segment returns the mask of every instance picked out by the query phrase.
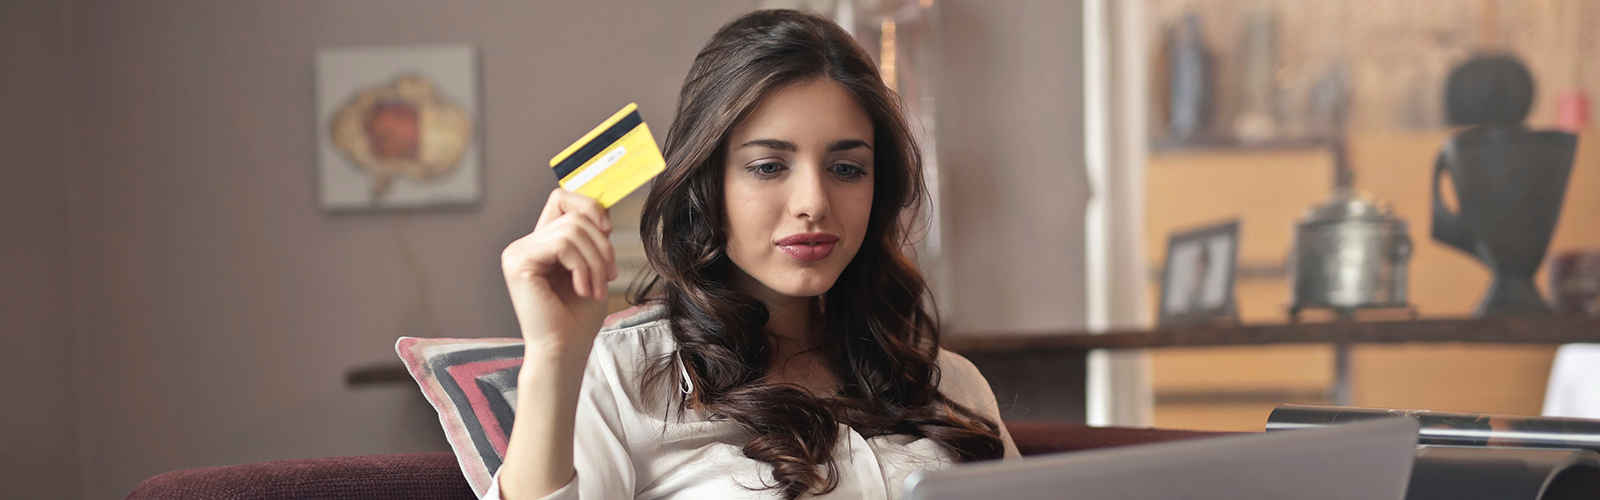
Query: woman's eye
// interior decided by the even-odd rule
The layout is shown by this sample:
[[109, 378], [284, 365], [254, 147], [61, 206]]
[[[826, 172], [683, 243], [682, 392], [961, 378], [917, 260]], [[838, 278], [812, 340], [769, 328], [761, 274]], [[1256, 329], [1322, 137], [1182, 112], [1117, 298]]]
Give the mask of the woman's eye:
[[865, 170], [854, 165], [848, 164], [835, 164], [832, 169], [836, 175], [847, 178], [852, 179], [865, 176], [866, 174]]
[[771, 177], [776, 175], [784, 169], [784, 165], [777, 163], [765, 163], [761, 164], [755, 165], [746, 168], [746, 170], [761, 177]]

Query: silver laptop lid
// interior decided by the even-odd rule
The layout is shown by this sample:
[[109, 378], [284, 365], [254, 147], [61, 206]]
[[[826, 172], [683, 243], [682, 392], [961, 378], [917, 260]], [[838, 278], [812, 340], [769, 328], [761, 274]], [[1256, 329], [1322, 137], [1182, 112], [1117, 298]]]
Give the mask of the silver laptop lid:
[[916, 474], [906, 480], [906, 500], [1006, 499], [1197, 500], [1281, 499], [1316, 500], [1403, 500], [1406, 492], [1417, 441], [1417, 423], [1413, 419], [1397, 418], [1321, 428], [1205, 439], [1036, 457], [1020, 461], [987, 462]]

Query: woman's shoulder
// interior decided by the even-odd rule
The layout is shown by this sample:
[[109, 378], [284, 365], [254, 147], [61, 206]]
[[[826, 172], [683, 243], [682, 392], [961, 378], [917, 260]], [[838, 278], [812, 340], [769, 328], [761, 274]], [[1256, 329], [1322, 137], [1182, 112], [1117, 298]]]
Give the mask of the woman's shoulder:
[[589, 380], [585, 383], [607, 388], [613, 399], [619, 402], [626, 401], [618, 409], [632, 408], [630, 413], [641, 416], [661, 414], [662, 405], [671, 401], [678, 380], [672, 371], [676, 343], [663, 306], [649, 305], [631, 308], [608, 316], [595, 339], [588, 361]]
[[992, 398], [992, 392], [987, 381], [975, 365], [961, 355], [941, 348], [938, 353], [937, 358], [940, 374], [938, 389], [947, 396], [965, 404]]
[[634, 307], [609, 315], [605, 320], [594, 342], [594, 351], [607, 361], [634, 362], [669, 355], [675, 351], [675, 342], [670, 330], [670, 322], [666, 319], [664, 306], [649, 304]]
[[937, 355], [937, 360], [941, 371], [947, 374], [951, 372], [957, 372], [966, 377], [975, 376], [982, 377], [975, 365], [970, 361], [961, 355], [943, 348], [940, 348]]
[[676, 352], [676, 343], [663, 305], [644, 305], [630, 308], [608, 316], [596, 337], [588, 361], [589, 369], [621, 390], [628, 393], [630, 399], [635, 398], [643, 380], [656, 373], [655, 369], [662, 367]]
[[656, 303], [646, 303], [633, 306], [609, 315], [604, 319], [601, 329], [601, 333], [628, 329], [655, 322], [664, 320], [666, 316], [666, 309], [664, 305]]

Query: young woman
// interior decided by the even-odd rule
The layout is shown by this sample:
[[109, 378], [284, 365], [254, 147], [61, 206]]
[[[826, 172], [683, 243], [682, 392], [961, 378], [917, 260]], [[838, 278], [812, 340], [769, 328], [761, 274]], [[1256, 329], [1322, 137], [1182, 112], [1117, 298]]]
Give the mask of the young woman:
[[608, 214], [594, 200], [558, 189], [552, 193], [534, 231], [505, 248], [503, 268], [526, 344], [514, 431], [489, 498], [895, 498], [908, 474], [960, 462], [1016, 456], [987, 383], [969, 361], [938, 348], [939, 326], [925, 304], [925, 281], [902, 250], [908, 220], [924, 195], [920, 157], [893, 92], [885, 87], [869, 57], [842, 29], [826, 19], [793, 11], [761, 11], [724, 25], [697, 57], [683, 87], [675, 120], [665, 138], [666, 171], [655, 181], [644, 210], [641, 231], [654, 276], [633, 298], [643, 307], [601, 329], [607, 282], [616, 278]]

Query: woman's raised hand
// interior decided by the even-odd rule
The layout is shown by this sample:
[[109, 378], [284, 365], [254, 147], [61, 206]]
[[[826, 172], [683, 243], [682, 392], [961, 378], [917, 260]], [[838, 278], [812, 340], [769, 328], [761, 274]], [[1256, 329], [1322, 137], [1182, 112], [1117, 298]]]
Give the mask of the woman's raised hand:
[[613, 227], [606, 209], [592, 198], [557, 188], [551, 194], [533, 232], [511, 243], [502, 253], [502, 267], [519, 324], [528, 349], [547, 349], [551, 353], [569, 352], [575, 349], [586, 354], [603, 320], [608, 292], [607, 283], [617, 277], [614, 251], [608, 237]]
[[552, 192], [533, 232], [509, 244], [502, 254], [502, 267], [527, 350], [519, 376], [518, 421], [511, 434], [499, 479], [503, 499], [540, 498], [574, 479], [573, 452], [575, 418], [584, 367], [605, 313], [608, 282], [616, 278], [614, 252], [608, 236], [613, 227], [606, 210], [591, 198], [559, 188]]

